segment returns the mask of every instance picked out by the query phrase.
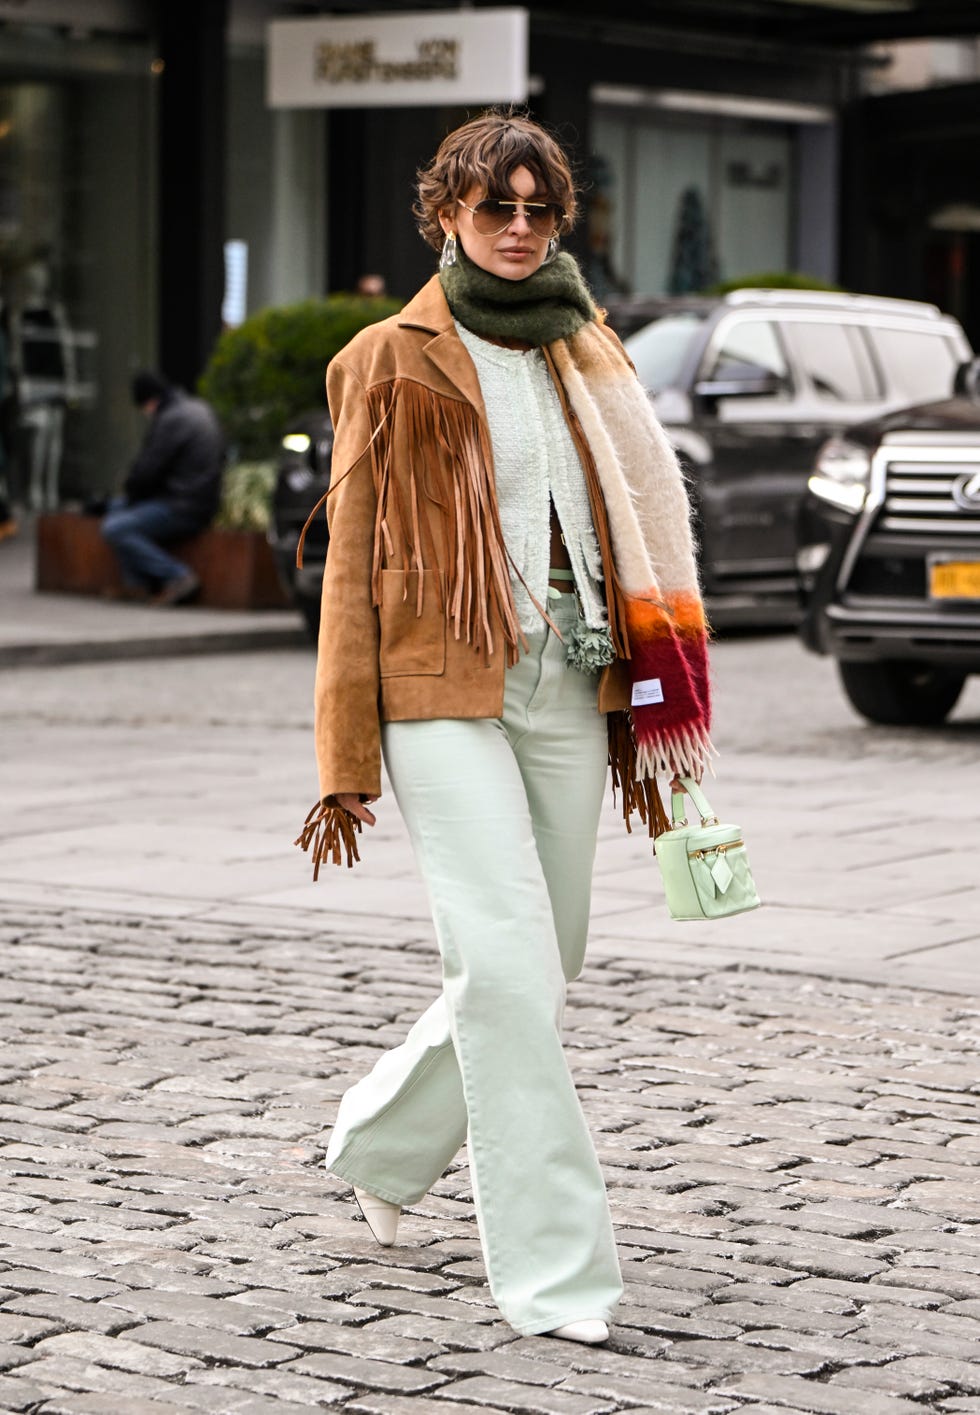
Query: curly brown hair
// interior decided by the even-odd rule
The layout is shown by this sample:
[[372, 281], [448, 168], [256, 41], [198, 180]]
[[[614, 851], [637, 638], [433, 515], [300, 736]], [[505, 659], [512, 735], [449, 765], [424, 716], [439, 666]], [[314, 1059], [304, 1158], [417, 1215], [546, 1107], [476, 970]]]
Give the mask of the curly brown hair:
[[506, 199], [512, 195], [510, 180], [515, 169], [526, 166], [547, 194], [547, 199], [558, 203], [566, 213], [558, 229], [559, 236], [572, 228], [577, 210], [575, 183], [568, 158], [556, 138], [521, 109], [493, 107], [446, 135], [432, 161], [418, 171], [418, 198], [412, 208], [422, 237], [437, 251], [446, 238], [439, 221], [439, 212], [451, 206], [476, 184], [491, 198]]

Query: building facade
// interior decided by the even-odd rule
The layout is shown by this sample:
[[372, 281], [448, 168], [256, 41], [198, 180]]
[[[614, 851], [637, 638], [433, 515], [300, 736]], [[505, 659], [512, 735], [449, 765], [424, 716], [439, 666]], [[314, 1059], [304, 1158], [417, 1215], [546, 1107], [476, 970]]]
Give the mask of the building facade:
[[[381, 274], [392, 293], [409, 296], [434, 268], [410, 214], [416, 167], [475, 105], [440, 101], [399, 106], [271, 106], [266, 92], [270, 23], [332, 12], [333, 6], [276, 0], [199, 0], [187, 6], [140, 0], [0, 0], [0, 422], [8, 483], [16, 501], [41, 506], [107, 491], [118, 484], [140, 432], [127, 392], [133, 369], [152, 364], [192, 387], [222, 326], [265, 306], [352, 287], [365, 272]], [[575, 157], [583, 190], [584, 217], [571, 241], [599, 295], [680, 291], [727, 279], [793, 270], [878, 293], [930, 298], [959, 314], [980, 342], [980, 213], [976, 207], [980, 79], [971, 5], [939, 0], [867, 7], [845, 0], [667, 0], [657, 7], [634, 0], [528, 6], [528, 106], [559, 132]], [[343, 13], [452, 13], [450, 6], [350, 0]], [[934, 33], [928, 52], [878, 41]]]

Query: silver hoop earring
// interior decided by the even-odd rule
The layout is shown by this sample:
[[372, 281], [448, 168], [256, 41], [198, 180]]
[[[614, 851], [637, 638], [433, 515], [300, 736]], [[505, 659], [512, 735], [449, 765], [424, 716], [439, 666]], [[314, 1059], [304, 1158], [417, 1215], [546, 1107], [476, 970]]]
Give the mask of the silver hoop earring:
[[547, 264], [552, 262], [557, 256], [559, 249], [559, 239], [557, 235], [553, 235], [549, 240], [546, 255], [542, 264]]
[[446, 237], [441, 253], [439, 261], [439, 269], [442, 270], [454, 266], [457, 261], [457, 241], [455, 233], [449, 233]]

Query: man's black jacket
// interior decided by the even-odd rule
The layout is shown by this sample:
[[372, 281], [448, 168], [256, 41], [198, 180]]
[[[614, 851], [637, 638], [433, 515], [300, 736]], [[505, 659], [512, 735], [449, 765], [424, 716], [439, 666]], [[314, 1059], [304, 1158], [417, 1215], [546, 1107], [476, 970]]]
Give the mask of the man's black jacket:
[[163, 500], [188, 522], [188, 530], [201, 529], [211, 521], [219, 505], [225, 448], [221, 426], [210, 405], [177, 389], [170, 389], [164, 393], [151, 421], [139, 453], [128, 474], [124, 488], [128, 501]]

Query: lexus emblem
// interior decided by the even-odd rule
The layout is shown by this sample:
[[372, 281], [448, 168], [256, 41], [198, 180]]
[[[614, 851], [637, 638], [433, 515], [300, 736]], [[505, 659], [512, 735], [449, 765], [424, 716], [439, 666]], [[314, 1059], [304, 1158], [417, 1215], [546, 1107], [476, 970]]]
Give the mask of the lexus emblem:
[[970, 473], [966, 473], [957, 478], [952, 489], [953, 499], [960, 508], [969, 511], [980, 512], [980, 470]]

